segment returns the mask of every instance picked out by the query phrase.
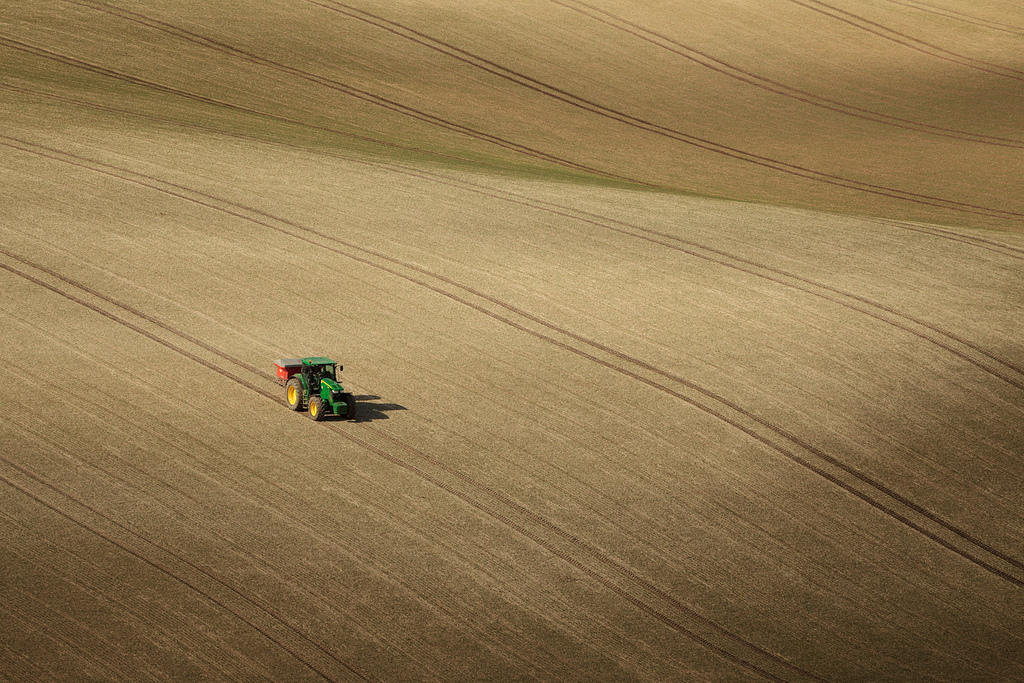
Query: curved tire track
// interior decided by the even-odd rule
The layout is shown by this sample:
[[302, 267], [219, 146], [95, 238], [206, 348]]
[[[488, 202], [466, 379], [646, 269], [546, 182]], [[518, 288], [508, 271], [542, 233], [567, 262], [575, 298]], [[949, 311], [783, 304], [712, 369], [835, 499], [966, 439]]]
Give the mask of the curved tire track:
[[[84, 161], [112, 169], [116, 168], [54, 150], [45, 152], [24, 150], [156, 190], [285, 234], [383, 271], [430, 290], [562, 349], [670, 395], [734, 427], [782, 456], [822, 477], [892, 518], [983, 569], [1017, 586], [1024, 587], [1024, 581], [1014, 574], [1024, 569], [1024, 563], [996, 549], [979, 538], [959, 528], [856, 469], [836, 459], [784, 429], [705, 388], [632, 357], [541, 320], [513, 306], [426, 270], [257, 210], [124, 169], [117, 170], [137, 177], [129, 177], [88, 165]], [[527, 322], [518, 322], [477, 302], [420, 279], [400, 269], [419, 272], [513, 313]], [[674, 381], [682, 389], [676, 390], [645, 374], [618, 365], [617, 361], [628, 361], [641, 371]], [[588, 344], [596, 352], [612, 356], [612, 361], [576, 347], [573, 342]], [[957, 546], [964, 541], [975, 550], [970, 551]], [[545, 332], [532, 328], [529, 323], [545, 326]], [[566, 337], [567, 342], [551, 336], [550, 331]], [[345, 249], [336, 247], [323, 241], [344, 245]], [[778, 443], [780, 437], [789, 446]], [[979, 550], [985, 559], [975, 555]], [[705, 402], [710, 399], [714, 407]]]
[[[99, 465], [91, 457], [85, 460], [62, 445], [24, 428], [24, 432], [41, 443], [43, 448], [62, 453], [78, 466], [94, 469], [130, 488], [145, 492], [147, 499], [167, 507], [174, 515], [177, 524], [198, 537], [207, 537], [208, 541], [278, 577], [289, 577], [290, 568], [275, 561], [277, 556], [259, 556], [234, 537], [224, 536], [209, 527], [198, 524], [188, 512], [203, 504], [194, 500], [191, 492], [181, 489], [138, 467], [134, 462], [115, 457], [111, 466], [115, 471]], [[208, 479], [217, 481], [234, 494], [263, 507], [265, 511], [279, 518], [292, 529], [299, 529], [310, 535], [322, 547], [336, 547], [347, 553], [352, 550], [317, 524], [311, 524], [308, 510], [317, 505], [293, 489], [281, 485], [243, 464], [224, 460], [215, 465], [208, 465], [192, 453], [174, 444], [161, 442], [159, 446], [177, 452]], [[375, 623], [364, 614], [337, 604], [338, 597], [304, 584], [291, 583], [289, 587], [303, 594], [304, 598], [318, 608], [335, 613], [348, 629], [353, 626], [386, 643], [410, 660], [417, 660], [405, 643], [388, 637], [389, 630], [375, 634]], [[151, 323], [193, 344], [198, 340], [152, 317], [45, 268], [38, 272], [80, 289], [98, 302], [109, 303], [132, 316], [141, 315], [140, 320]], [[277, 389], [273, 374], [261, 371], [204, 343], [200, 348], [211, 349], [220, 357], [256, 375], [265, 384]], [[314, 480], [344, 489], [349, 481], [335, 476], [333, 468], [317, 469], [299, 465]], [[154, 482], [161, 488], [185, 497], [184, 510], [172, 503], [168, 504], [165, 497], [155, 493], [151, 487]], [[133, 431], [145, 427], [132, 422], [123, 423], [124, 416], [106, 410], [106, 405], [89, 405], [90, 409], [108, 412], [114, 419], [122, 422], [121, 426]], [[462, 616], [446, 605], [435, 602], [433, 606], [457, 624]], [[444, 674], [426, 666], [423, 680], [444, 680]], [[381, 572], [402, 587], [415, 592], [404, 579], [386, 571]], [[526, 663], [523, 670], [532, 671], [540, 669], [536, 662], [521, 657]], [[478, 629], [484, 646], [495, 637], [482, 629]], [[280, 391], [262, 393], [280, 406]], [[355, 553], [357, 560], [369, 564], [374, 563], [374, 557]], [[369, 675], [349, 667], [362, 680], [372, 680]], [[322, 645], [319, 651], [336, 660]], [[177, 558], [182, 553], [169, 550]], [[192, 567], [198, 563], [184, 559]], [[512, 651], [511, 658], [519, 657], [518, 653]], [[235, 373], [230, 373], [238, 380], [243, 380]], [[319, 523], [324, 518], [313, 516]], [[67, 296], [53, 287], [54, 292]], [[300, 634], [307, 642], [312, 639]], [[210, 573], [200, 568], [205, 575]]]
[[[372, 680], [325, 649], [266, 605], [177, 553], [134, 531], [102, 511], [73, 496], [51, 482], [0, 454], [0, 460], [9, 471], [0, 475], [0, 480], [30, 499], [179, 583], [240, 621], [323, 679], [330, 681], [340, 680], [326, 672], [324, 662], [314, 662], [310, 652], [299, 653], [299, 647], [308, 650], [311, 645], [319, 654], [364, 682]], [[36, 278], [0, 263], [0, 268], [40, 285], [152, 339], [157, 339], [140, 328], [85, 301], [61, 291]], [[288, 643], [284, 636], [273, 633], [283, 627], [294, 637], [298, 637], [301, 643]], [[188, 357], [188, 352], [164, 341], [158, 342]], [[39, 489], [58, 495], [62, 503], [55, 503]], [[71, 502], [82, 513], [74, 514], [67, 510], [66, 502]], [[19, 483], [11, 475], [11, 469], [24, 480]], [[275, 623], [268, 624], [258, 613], [263, 613]], [[148, 550], [137, 549], [138, 544]]]
[[[574, 171], [637, 185], [661, 189], [675, 189], [624, 176], [580, 163], [442, 118], [335, 80], [322, 77], [262, 58], [247, 52], [228, 47], [178, 29], [159, 29], [211, 49], [237, 57], [258, 65], [269, 67], [318, 84], [367, 103], [462, 135]], [[256, 114], [294, 125], [320, 130], [331, 130], [327, 127], [315, 126], [284, 117], [265, 113], [243, 106], [190, 92], [137, 77], [0, 35], [0, 45], [29, 54], [58, 62], [130, 84], [249, 114]], [[351, 138], [350, 133], [340, 133]]]
[[[20, 86], [0, 81], [0, 89], [71, 105], [82, 108], [152, 121], [180, 128], [198, 131], [295, 149], [304, 149], [300, 146], [235, 132], [163, 116], [139, 112], [73, 98], [42, 90]], [[273, 114], [260, 110], [235, 105], [211, 99], [202, 99], [204, 103], [233, 109], [246, 114], [301, 128], [323, 132], [358, 141], [433, 158], [453, 161], [474, 167], [503, 171], [505, 167], [483, 161], [392, 142], [378, 138], [346, 132], [341, 129], [313, 124]], [[341, 158], [348, 157], [323, 149], [322, 153]], [[182, 90], [181, 95], [186, 96]]]
[[1024, 29], [1006, 24], [987, 20], [965, 13], [935, 6], [914, 0], [885, 0], [890, 3], [912, 8], [917, 10], [935, 14], [954, 19], [969, 24], [1017, 35], [1024, 35]]
[[325, 0], [327, 4], [314, 0], [305, 1], [376, 26], [509, 81], [570, 105], [612, 120], [721, 155], [792, 175], [840, 187], [934, 207], [997, 218], [1024, 219], [1024, 214], [916, 193], [860, 181], [755, 154], [664, 126], [594, 102], [500, 65], [492, 61], [431, 37], [416, 30], [334, 0]]
[[[310, 3], [374, 25], [504, 79], [575, 107], [617, 122], [717, 154], [802, 178], [852, 190], [952, 211], [1001, 219], [1024, 220], [1024, 213], [1016, 212], [912, 192], [856, 180], [755, 154], [654, 123], [582, 98], [396, 23], [332, 0], [305, 0]], [[407, 116], [569, 168], [613, 179], [651, 187], [661, 186], [567, 160], [421, 111], [333, 79], [297, 69], [142, 15], [78, 0], [65, 1], [115, 15], [234, 57], [297, 77]], [[146, 84], [167, 91], [168, 87], [159, 85], [0, 36], [0, 43], [11, 47], [138, 84]]]
[[[675, 240], [680, 238], [651, 230], [596, 214], [553, 203], [534, 199], [510, 191], [496, 190], [487, 186], [463, 180], [457, 180], [441, 173], [417, 169], [386, 161], [371, 161], [364, 157], [327, 150], [317, 150], [318, 154], [362, 165], [386, 169], [397, 173], [463, 189], [507, 201], [570, 217], [585, 216]], [[219, 129], [214, 127], [85, 101], [42, 90], [18, 86], [0, 81], [0, 89], [93, 110], [158, 122], [178, 128], [203, 132], [292, 150], [309, 151], [305, 147], [268, 138]], [[932, 225], [885, 218], [861, 217], [864, 220], [967, 245], [1019, 260], [1024, 260], [1024, 249], [972, 234], [955, 231]], [[307, 125], [300, 121], [288, 119], [257, 110], [245, 109], [246, 113], [359, 140], [429, 156], [462, 162], [477, 167], [486, 167], [501, 171], [503, 167], [453, 155], [443, 154], [426, 149], [392, 143], [375, 138], [347, 133], [338, 129]], [[700, 248], [705, 246], [691, 241], [687, 243]]]
[[865, 217], [864, 220], [908, 231], [931, 235], [940, 238], [967, 245], [1018, 260], [1024, 260], [1024, 248], [1019, 247], [988, 239], [976, 234], [968, 234], [951, 230], [933, 225], [921, 224], [893, 219]]
[[963, 141], [1011, 148], [1024, 149], [1024, 141], [1015, 139], [988, 135], [934, 125], [901, 117], [893, 116], [828, 98], [757, 74], [724, 61], [706, 52], [689, 46], [658, 32], [605, 10], [579, 0], [548, 0], [554, 3], [624, 32], [721, 74], [764, 90], [815, 106], [854, 117], [896, 127]]
[[[710, 247], [621, 221], [615, 221], [593, 214], [519, 196], [517, 202], [629, 235], [805, 292], [859, 312], [931, 343], [1017, 388], [1024, 389], [1024, 381], [1005, 371], [1024, 375], [1024, 368], [965, 339], [936, 325], [856, 294]], [[154, 181], [247, 211], [317, 237], [328, 240], [444, 281], [481, 298], [489, 298], [480, 292], [418, 267], [412, 266], [373, 250], [369, 250], [264, 212], [228, 202], [178, 185], [53, 149], [0, 134], [0, 139], [8, 139], [7, 145], [23, 151], [42, 155], [164, 192], [163, 188], [153, 186], [146, 181]], [[534, 322], [568, 335], [573, 334], [534, 317]], [[529, 318], [522, 310], [491, 300], [512, 312]], [[176, 195], [219, 211], [226, 210], [206, 202]], [[306, 241], [310, 240], [278, 227], [264, 225]], [[45, 151], [40, 152], [18, 147], [19, 142]], [[608, 351], [599, 344], [580, 339], [591, 346]], [[1004, 366], [1004, 371], [992, 366], [986, 359]], [[473, 190], [494, 197], [502, 196], [478, 189]], [[116, 172], [128, 173], [144, 180], [122, 176]], [[643, 233], [639, 234], [623, 230], [615, 224]], [[709, 252], [705, 254], [679, 245], [684, 245]], [[251, 219], [231, 211], [226, 212], [246, 220]], [[922, 329], [935, 333], [946, 340], [931, 336]], [[80, 162], [87, 162], [110, 170], [88, 166]], [[905, 321], [893, 320], [884, 316], [881, 312]], [[406, 171], [411, 175], [427, 176], [420, 173]], [[458, 185], [470, 190], [466, 182]], [[950, 342], [958, 343], [963, 348], [958, 348]], [[504, 192], [506, 198], [515, 193]], [[864, 304], [876, 310], [865, 309]]]
[[819, 0], [786, 0], [806, 8], [913, 50], [950, 62], [995, 75], [1024, 82], [1024, 71], [960, 54], [924, 41]]
[[[440, 488], [527, 538], [588, 576], [661, 623], [733, 663], [768, 680], [783, 682], [793, 680], [781, 674], [822, 682], [823, 678], [801, 668], [722, 627], [605, 555], [596, 548], [498, 492], [450, 466], [373, 428], [368, 428], [375, 436], [401, 448], [418, 459], [419, 465], [407, 461], [355, 434], [341, 423], [323, 422], [316, 424], [333, 431], [352, 442]], [[261, 385], [271, 386], [270, 373], [258, 369], [202, 342], [200, 347], [262, 378], [264, 382], [258, 385], [120, 316], [34, 276], [0, 262], [0, 268], [60, 295], [142, 335], [280, 405], [280, 396]], [[191, 343], [198, 340], [149, 315], [121, 303], [50, 269], [3, 250], [3, 254], [117, 307]], [[55, 511], [157, 568], [229, 610], [223, 602], [145, 557], [44, 501], [1, 474], [0, 478]], [[171, 553], [32, 473], [0, 456], [0, 460], [49, 488], [84, 507], [149, 544]], [[179, 556], [174, 556], [266, 612], [321, 650], [320, 646], [279, 617], [233, 587]], [[499, 506], [480, 500], [477, 496], [452, 483], [452, 479], [476, 492], [488, 494]], [[692, 622], [689, 626], [665, 611], [674, 611]], [[751, 656], [765, 660], [759, 664], [748, 661]], [[635, 595], [637, 587], [648, 594], [642, 597]], [[714, 639], [726, 639], [728, 646], [719, 645]], [[245, 622], [272, 638], [249, 620]], [[632, 586], [632, 590], [623, 588], [622, 581]], [[581, 550], [586, 556], [582, 561], [577, 555]], [[744, 654], [732, 652], [738, 645]], [[318, 669], [314, 669], [325, 678], [332, 680]], [[662, 605], [651, 605], [652, 598]], [[619, 578], [608, 578], [609, 572]]]
[[[1015, 387], [1024, 390], [1024, 367], [937, 325], [863, 296], [797, 274], [689, 240], [627, 222], [506, 191], [501, 191], [470, 183], [445, 179], [437, 180], [470, 191], [572, 219], [642, 240], [794, 289], [861, 313], [935, 345]], [[965, 237], [951, 231], [924, 228], [900, 221], [872, 219], [877, 222], [958, 242], [1024, 261], [1024, 249], [973, 236]], [[405, 174], [432, 179], [432, 173], [404, 170]], [[478, 291], [453, 283], [477, 296], [486, 297]], [[531, 317], [516, 309], [517, 314]], [[424, 269], [425, 274], [437, 277]]]

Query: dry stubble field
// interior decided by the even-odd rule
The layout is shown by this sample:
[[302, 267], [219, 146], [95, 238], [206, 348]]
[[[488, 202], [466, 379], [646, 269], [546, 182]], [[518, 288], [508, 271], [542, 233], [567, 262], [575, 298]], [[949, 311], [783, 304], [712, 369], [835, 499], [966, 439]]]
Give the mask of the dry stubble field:
[[[1024, 156], [1024, 13], [1017, 2], [763, 0], [755, 3], [407, 0], [355, 5], [332, 0], [110, 2], [49, 0], [0, 7], [0, 372], [6, 389], [0, 419], [0, 680], [665, 681], [1012, 681], [1024, 678], [1024, 197], [1019, 188]], [[270, 360], [323, 353], [345, 364], [345, 386], [360, 398], [360, 420], [315, 423], [286, 409]]]

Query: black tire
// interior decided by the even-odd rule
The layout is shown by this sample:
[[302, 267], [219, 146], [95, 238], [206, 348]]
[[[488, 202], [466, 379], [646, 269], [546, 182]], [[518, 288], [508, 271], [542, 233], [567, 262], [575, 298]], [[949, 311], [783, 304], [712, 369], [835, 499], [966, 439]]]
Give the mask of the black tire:
[[319, 396], [315, 396], [310, 399], [308, 410], [311, 418], [315, 421], [322, 421], [326, 416], [328, 412], [323, 399]]
[[345, 417], [348, 419], [356, 419], [356, 403], [353, 395], [349, 393], [343, 393], [341, 396], [343, 401], [347, 404], [347, 411]]
[[305, 397], [303, 387], [300, 379], [296, 377], [292, 377], [286, 384], [285, 393], [285, 398], [289, 408], [294, 411], [299, 411], [303, 410]]

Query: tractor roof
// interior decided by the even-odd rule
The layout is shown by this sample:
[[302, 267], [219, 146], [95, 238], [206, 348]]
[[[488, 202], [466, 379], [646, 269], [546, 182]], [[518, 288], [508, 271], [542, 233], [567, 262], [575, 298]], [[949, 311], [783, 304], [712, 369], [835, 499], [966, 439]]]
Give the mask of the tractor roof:
[[302, 359], [302, 362], [307, 365], [313, 366], [330, 365], [336, 365], [336, 362], [328, 358], [322, 357], [308, 357]]

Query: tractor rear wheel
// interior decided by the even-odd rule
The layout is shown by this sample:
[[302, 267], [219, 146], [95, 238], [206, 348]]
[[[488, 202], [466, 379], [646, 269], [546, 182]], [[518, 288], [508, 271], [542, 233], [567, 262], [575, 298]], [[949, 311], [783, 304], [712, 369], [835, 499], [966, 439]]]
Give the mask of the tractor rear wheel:
[[310, 399], [308, 408], [310, 416], [314, 421], [322, 421], [327, 413], [324, 401], [321, 397], [317, 396]]
[[304, 406], [304, 393], [301, 381], [294, 377], [289, 379], [286, 385], [286, 401], [290, 409], [294, 411], [301, 411]]
[[346, 419], [356, 419], [356, 406], [354, 396], [349, 393], [343, 393], [341, 396], [342, 400], [346, 403], [347, 406]]

